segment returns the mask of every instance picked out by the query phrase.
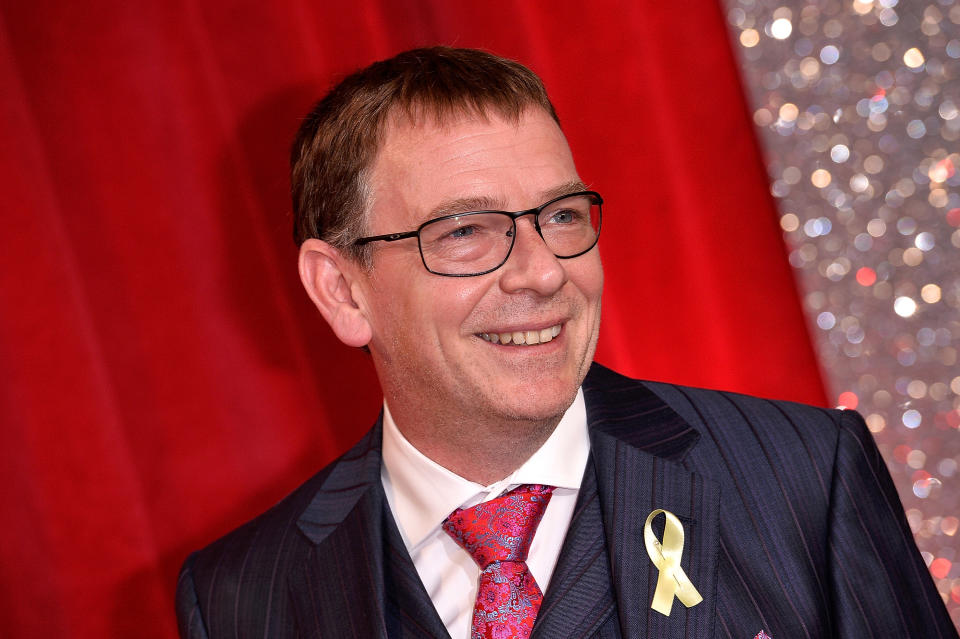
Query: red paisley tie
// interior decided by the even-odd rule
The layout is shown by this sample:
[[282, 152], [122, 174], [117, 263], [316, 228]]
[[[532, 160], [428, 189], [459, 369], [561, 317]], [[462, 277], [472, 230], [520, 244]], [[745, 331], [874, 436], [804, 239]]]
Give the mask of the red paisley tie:
[[544, 596], [525, 562], [536, 530], [554, 489], [550, 486], [536, 485], [522, 485], [502, 496], [466, 509], [456, 509], [443, 524], [444, 530], [460, 545], [469, 552], [481, 569], [480, 581], [472, 622], [471, 639], [528, 639]]

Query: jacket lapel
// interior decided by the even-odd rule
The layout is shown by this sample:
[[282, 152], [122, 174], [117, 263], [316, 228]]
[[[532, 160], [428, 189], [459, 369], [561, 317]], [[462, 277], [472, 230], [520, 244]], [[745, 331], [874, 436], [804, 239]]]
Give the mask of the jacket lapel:
[[560, 637], [571, 639], [594, 636], [599, 628], [612, 616], [616, 608], [598, 494], [595, 468], [592, 456], [587, 463], [570, 526], [533, 630], [533, 639]]
[[298, 521], [299, 530], [315, 545], [304, 565], [294, 573], [290, 585], [290, 595], [293, 600], [301, 637], [383, 638], [387, 637], [384, 610], [384, 551], [382, 520], [384, 496], [379, 487], [381, 426], [379, 421], [369, 434], [335, 464], [324, 483]]
[[386, 501], [380, 484], [382, 423], [380, 419], [367, 436], [337, 462], [298, 522], [299, 529], [315, 545], [308, 559], [291, 582], [291, 592], [302, 637], [373, 639], [390, 637], [447, 638], [447, 633], [426, 592], [403, 543]]
[[[595, 364], [584, 385], [592, 450], [596, 465], [599, 497], [617, 602], [621, 633], [625, 637], [713, 637], [719, 539], [719, 487], [712, 481], [689, 471], [681, 463], [699, 439], [699, 434], [642, 383], [627, 379]], [[655, 509], [667, 509], [681, 520], [685, 535], [681, 566], [704, 599], [699, 605], [688, 608], [675, 599], [669, 617], [650, 609], [659, 573], [648, 556], [643, 539], [645, 519]], [[655, 529], [659, 539], [662, 535], [662, 516]]]
[[391, 638], [418, 639], [450, 639], [446, 629], [425, 589], [414, 564], [407, 551], [395, 521], [388, 508], [383, 509], [383, 528], [386, 532], [385, 568], [386, 614], [388, 634]]

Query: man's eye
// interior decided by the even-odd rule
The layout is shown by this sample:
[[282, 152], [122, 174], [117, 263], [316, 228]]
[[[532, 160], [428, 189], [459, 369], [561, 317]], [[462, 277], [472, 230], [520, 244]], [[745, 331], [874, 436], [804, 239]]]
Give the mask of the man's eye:
[[562, 224], [569, 224], [575, 221], [576, 217], [577, 217], [576, 212], [568, 209], [554, 211], [550, 216], [549, 223]]
[[452, 230], [446, 234], [446, 237], [452, 239], [461, 239], [469, 237], [475, 234], [477, 230], [474, 226], [461, 226]]

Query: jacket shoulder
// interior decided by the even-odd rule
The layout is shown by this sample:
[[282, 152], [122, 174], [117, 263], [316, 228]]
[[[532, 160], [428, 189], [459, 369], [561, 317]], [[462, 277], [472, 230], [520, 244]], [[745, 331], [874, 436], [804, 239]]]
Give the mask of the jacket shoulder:
[[824, 463], [831, 463], [842, 432], [847, 432], [860, 440], [871, 438], [861, 416], [854, 411], [830, 409], [783, 400], [768, 399], [729, 391], [702, 388], [662, 382], [633, 379], [622, 375], [600, 365], [594, 363], [583, 387], [610, 401], [623, 401], [624, 396], [652, 394], [666, 407], [675, 412], [684, 422], [721, 448], [737, 448], [746, 442], [754, 442], [761, 448], [768, 447], [783, 451], [802, 449], [805, 455], [811, 455]]
[[[193, 628], [201, 618], [204, 626], [212, 623], [219, 627], [269, 628], [275, 630], [285, 627], [289, 616], [278, 603], [286, 598], [277, 596], [286, 586], [288, 573], [305, 562], [316, 543], [315, 531], [309, 529], [310, 523], [302, 521], [306, 512], [314, 513], [318, 496], [339, 480], [345, 469], [352, 473], [369, 452], [375, 428], [353, 448], [314, 475], [268, 510], [189, 556], [182, 566], [177, 587], [177, 612], [183, 636], [206, 636], [194, 633], [184, 634], [186, 628]], [[269, 612], [262, 608], [271, 600], [277, 602]], [[220, 616], [229, 613], [229, 620], [226, 616], [218, 623]], [[328, 513], [332, 519], [339, 513]]]
[[191, 555], [191, 563], [195, 576], [200, 576], [210, 569], [219, 570], [235, 564], [250, 552], [251, 546], [272, 546], [279, 543], [292, 526], [296, 526], [299, 517], [309, 504], [312, 496], [320, 489], [336, 461], [310, 478], [269, 509]]

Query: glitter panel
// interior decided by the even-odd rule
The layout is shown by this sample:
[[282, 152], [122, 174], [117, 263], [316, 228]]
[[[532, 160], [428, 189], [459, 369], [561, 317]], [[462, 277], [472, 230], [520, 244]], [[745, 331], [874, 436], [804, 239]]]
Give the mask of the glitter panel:
[[955, 624], [960, 628], [960, 364], [960, 192], [960, 0], [835, 0], [725, 0], [725, 9], [755, 122], [764, 149], [773, 194], [825, 378], [836, 404], [856, 409], [864, 415], [896, 482], [918, 545]]

